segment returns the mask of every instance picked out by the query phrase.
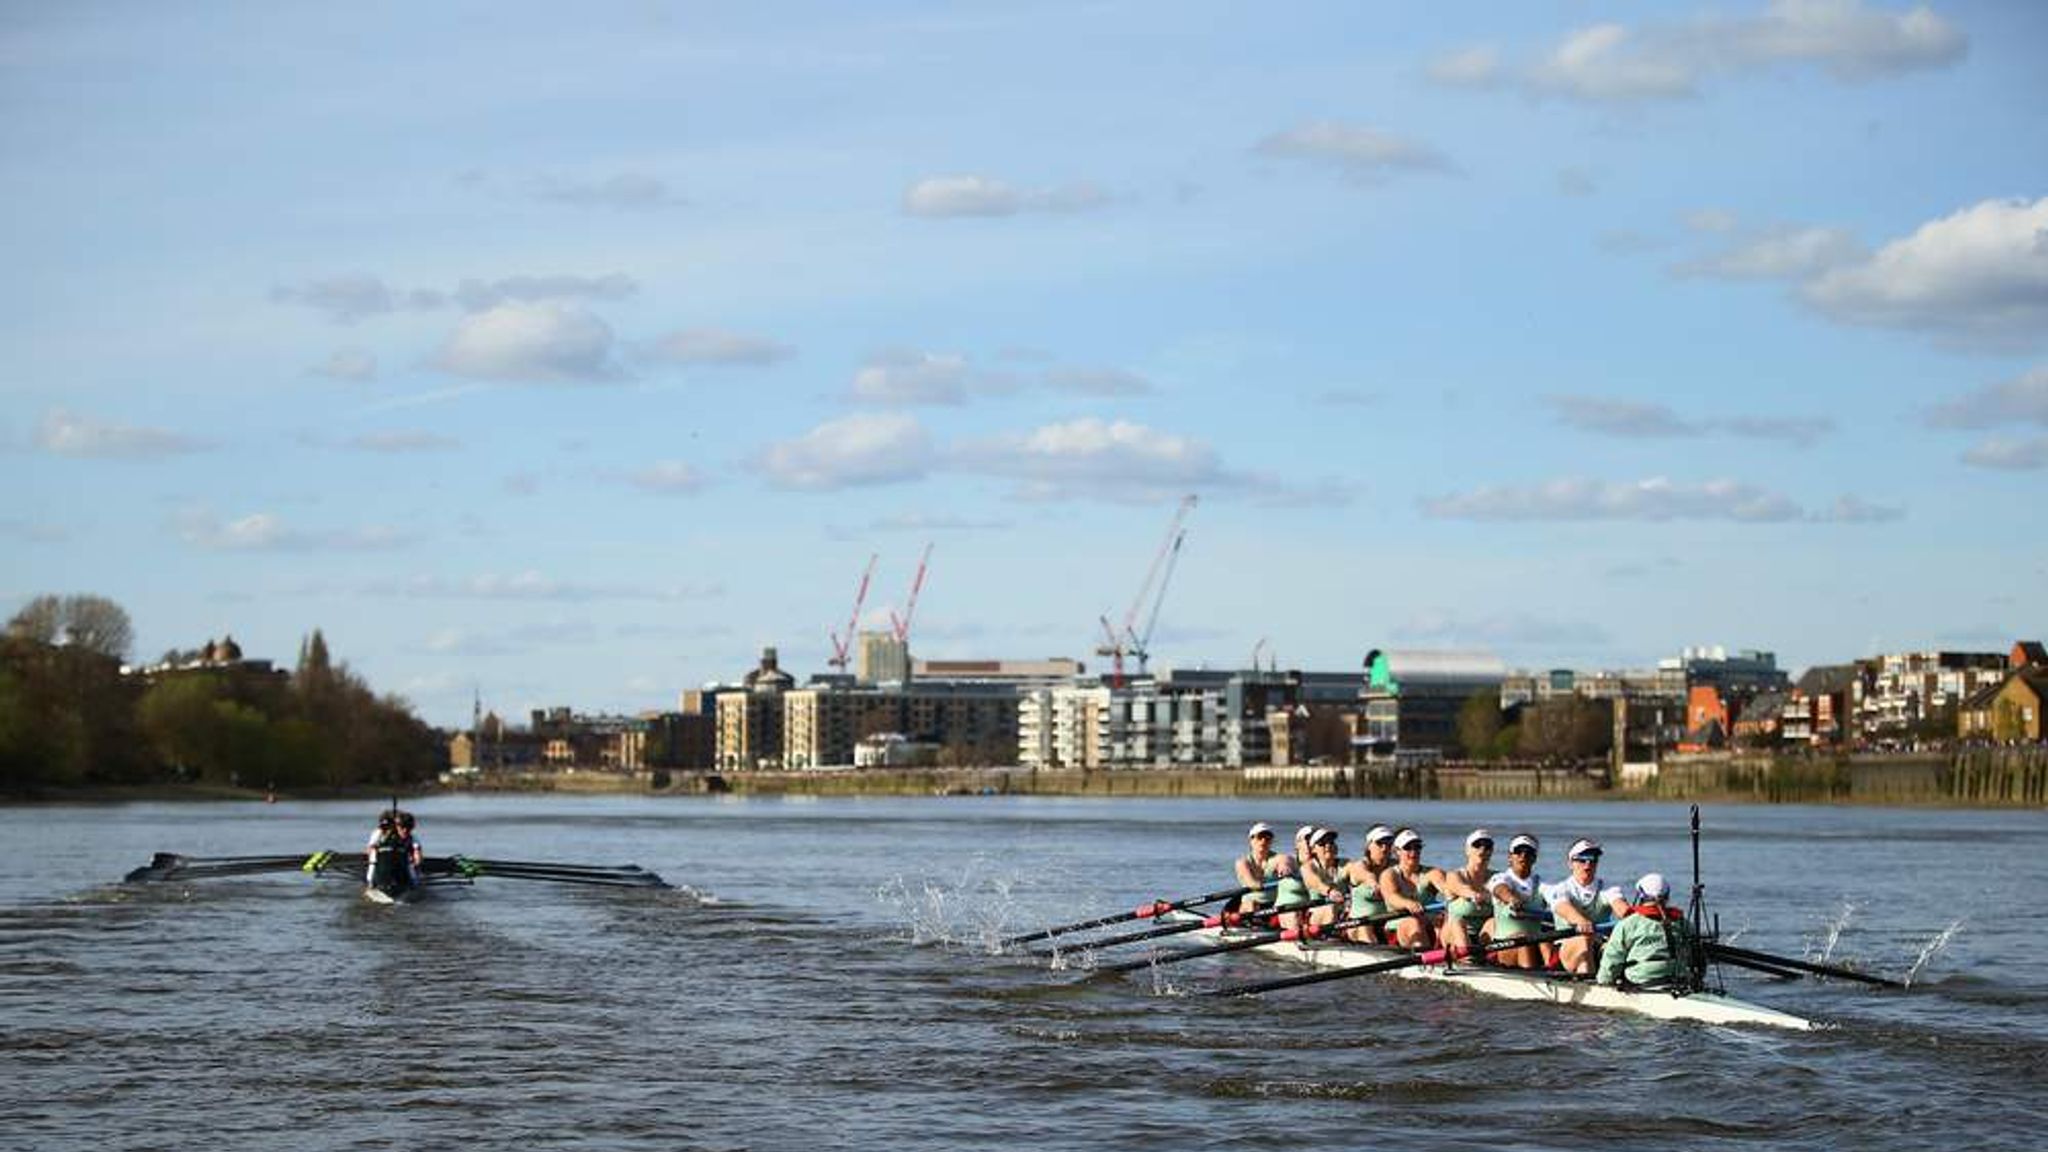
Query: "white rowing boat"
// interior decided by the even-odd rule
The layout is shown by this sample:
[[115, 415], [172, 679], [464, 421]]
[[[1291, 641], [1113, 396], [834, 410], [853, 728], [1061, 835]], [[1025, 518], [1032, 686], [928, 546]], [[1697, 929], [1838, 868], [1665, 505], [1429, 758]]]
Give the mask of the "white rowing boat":
[[[1438, 966], [1420, 965], [1393, 970], [1389, 975], [1454, 984], [1485, 995], [1507, 999], [1540, 1001], [1630, 1013], [1663, 1020], [1684, 1020], [1713, 1024], [1748, 1024], [1810, 1031], [1818, 1026], [1810, 1020], [1710, 991], [1688, 993], [1603, 986], [1592, 982], [1466, 962]], [[1252, 952], [1322, 969], [1354, 968], [1412, 955], [1402, 950], [1354, 943], [1277, 941], [1247, 949]], [[1220, 942], [1246, 938], [1250, 934], [1240, 929], [1203, 928], [1190, 935]], [[1174, 912], [1160, 922], [1198, 920], [1202, 918], [1186, 912]]]

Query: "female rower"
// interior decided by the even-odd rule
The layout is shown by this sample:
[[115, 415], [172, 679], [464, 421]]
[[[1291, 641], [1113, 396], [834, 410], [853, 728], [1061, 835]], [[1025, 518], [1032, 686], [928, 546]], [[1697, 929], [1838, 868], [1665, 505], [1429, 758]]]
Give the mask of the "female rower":
[[1306, 917], [1311, 900], [1310, 893], [1302, 877], [1301, 868], [1295, 857], [1287, 854], [1279, 854], [1274, 859], [1273, 873], [1275, 880], [1273, 909], [1276, 913], [1271, 924], [1262, 926], [1284, 931], [1298, 929]]
[[1576, 975], [1592, 975], [1597, 957], [1597, 932], [1600, 924], [1615, 920], [1628, 913], [1629, 906], [1618, 887], [1605, 885], [1596, 873], [1603, 849], [1596, 840], [1582, 838], [1574, 842], [1568, 853], [1571, 872], [1566, 879], [1547, 887], [1545, 893], [1554, 916], [1556, 929], [1576, 929], [1578, 934], [1559, 942], [1557, 950], [1559, 962], [1566, 972]]
[[412, 884], [416, 886], [423, 882], [422, 867], [424, 856], [422, 845], [416, 833], [416, 819], [410, 811], [399, 811], [396, 815], [396, 824], [404, 845], [408, 870]]
[[[1508, 869], [1496, 873], [1486, 882], [1493, 904], [1492, 942], [1530, 937], [1550, 930], [1540, 876], [1533, 869], [1541, 845], [1535, 836], [1519, 833], [1510, 842]], [[1550, 944], [1506, 948], [1491, 954], [1494, 963], [1507, 967], [1533, 969], [1547, 966], [1554, 952]]]
[[[1349, 886], [1349, 904], [1345, 915], [1352, 919], [1380, 916], [1388, 911], [1381, 894], [1379, 877], [1392, 863], [1392, 848], [1395, 837], [1394, 830], [1384, 825], [1374, 825], [1365, 834], [1365, 855], [1350, 862], [1342, 873]], [[1346, 935], [1353, 941], [1376, 944], [1385, 941], [1378, 925], [1362, 925], [1350, 930]]]
[[1464, 950], [1478, 948], [1484, 943], [1487, 924], [1492, 914], [1492, 904], [1488, 886], [1494, 842], [1490, 830], [1479, 828], [1472, 831], [1465, 840], [1465, 864], [1457, 870], [1435, 870], [1436, 888], [1450, 900], [1442, 924], [1443, 943], [1448, 947]]
[[1423, 837], [1411, 828], [1404, 828], [1397, 833], [1393, 843], [1396, 855], [1394, 866], [1384, 869], [1380, 876], [1381, 899], [1391, 911], [1410, 913], [1386, 924], [1384, 930], [1391, 942], [1403, 948], [1424, 949], [1434, 946], [1435, 934], [1426, 907], [1436, 896], [1431, 871], [1422, 864]]
[[1249, 890], [1237, 898], [1235, 909], [1239, 914], [1247, 914], [1261, 909], [1271, 902], [1272, 894], [1267, 885], [1272, 878], [1278, 857], [1272, 850], [1274, 831], [1268, 823], [1256, 822], [1248, 830], [1249, 852], [1234, 862], [1235, 875], [1239, 884]]
[[1303, 866], [1303, 877], [1310, 895], [1323, 902], [1310, 913], [1310, 924], [1320, 926], [1333, 922], [1340, 915], [1340, 907], [1347, 899], [1350, 885], [1344, 874], [1346, 863], [1338, 854], [1338, 834], [1334, 828], [1317, 828], [1310, 838], [1310, 853]]
[[1635, 886], [1630, 914], [1622, 919], [1601, 951], [1597, 980], [1600, 984], [1639, 987], [1693, 987], [1693, 933], [1683, 913], [1667, 902], [1669, 887], [1662, 874], [1652, 873], [1643, 876]]

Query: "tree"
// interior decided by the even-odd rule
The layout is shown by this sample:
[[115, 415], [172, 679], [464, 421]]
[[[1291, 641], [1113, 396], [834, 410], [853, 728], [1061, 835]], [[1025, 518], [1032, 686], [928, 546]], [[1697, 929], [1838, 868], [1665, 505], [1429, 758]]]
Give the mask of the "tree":
[[1500, 751], [1496, 743], [1504, 724], [1499, 691], [1481, 691], [1467, 699], [1461, 708], [1457, 720], [1458, 741], [1469, 759], [1493, 759]]
[[72, 595], [63, 600], [64, 633], [67, 641], [71, 646], [98, 653], [119, 662], [126, 660], [133, 643], [133, 627], [128, 613], [112, 600], [92, 595]]
[[41, 595], [34, 598], [10, 619], [6, 631], [7, 637], [45, 645], [55, 645], [61, 633], [63, 621], [63, 605], [57, 596]]
[[1539, 759], [1585, 759], [1605, 754], [1612, 746], [1612, 711], [1608, 702], [1588, 700], [1574, 696], [1546, 700], [1525, 708], [1520, 723], [1519, 750], [1523, 755]]

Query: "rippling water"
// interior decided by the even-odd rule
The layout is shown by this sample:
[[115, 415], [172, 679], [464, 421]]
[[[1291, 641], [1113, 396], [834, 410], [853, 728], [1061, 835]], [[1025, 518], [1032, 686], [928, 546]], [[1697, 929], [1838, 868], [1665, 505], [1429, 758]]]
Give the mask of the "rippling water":
[[1707, 811], [1706, 880], [1725, 932], [1763, 951], [1821, 956], [1902, 977], [1928, 952], [1910, 994], [1730, 974], [1731, 992], [1834, 1025], [1814, 1034], [1683, 1025], [1484, 998], [1426, 983], [1364, 977], [1229, 1003], [1169, 994], [1288, 971], [1261, 957], [1231, 956], [1105, 979], [989, 952], [998, 935], [1222, 886], [1248, 821], [1333, 823], [1351, 850], [1367, 822], [1416, 823], [1444, 863], [1473, 823], [1544, 836], [1546, 876], [1571, 836], [1601, 837], [1612, 882], [1654, 869], [1690, 882], [1684, 808], [1665, 805], [1390, 805], [1365, 801], [753, 800], [543, 797], [440, 797], [413, 803], [430, 853], [647, 865], [684, 888], [641, 893], [492, 879], [417, 906], [371, 907], [346, 882], [289, 875], [130, 888], [109, 883], [159, 850], [218, 855], [356, 849], [376, 808], [366, 804], [152, 805], [0, 809], [0, 1146], [43, 1150], [415, 1147], [713, 1149], [1078, 1147], [1181, 1150], [1230, 1143], [1446, 1148], [2017, 1148], [2048, 1145], [2048, 931], [2038, 909], [2048, 886], [2048, 820], [2041, 813], [1725, 807]]

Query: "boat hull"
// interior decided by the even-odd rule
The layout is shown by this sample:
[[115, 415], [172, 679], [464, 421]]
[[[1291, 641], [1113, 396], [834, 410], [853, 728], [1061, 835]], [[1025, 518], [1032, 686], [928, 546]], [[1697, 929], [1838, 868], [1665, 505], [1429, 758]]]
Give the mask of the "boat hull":
[[[1480, 994], [1515, 1000], [1528, 1000], [1627, 1013], [1659, 1019], [1718, 1024], [1744, 1024], [1810, 1031], [1817, 1026], [1810, 1020], [1714, 992], [1683, 994], [1653, 990], [1630, 990], [1509, 969], [1467, 964], [1440, 966], [1413, 966], [1386, 973], [1406, 979], [1455, 984]], [[1398, 950], [1361, 944], [1276, 942], [1255, 947], [1248, 951], [1319, 969], [1360, 967], [1411, 954]], [[1240, 930], [1202, 929], [1192, 934], [1219, 942], [1245, 938]], [[1183, 921], [1194, 917], [1176, 914]]]
[[392, 892], [372, 886], [366, 885], [362, 891], [363, 899], [369, 903], [381, 905], [409, 904], [418, 902], [426, 895], [423, 887], [413, 887]]

